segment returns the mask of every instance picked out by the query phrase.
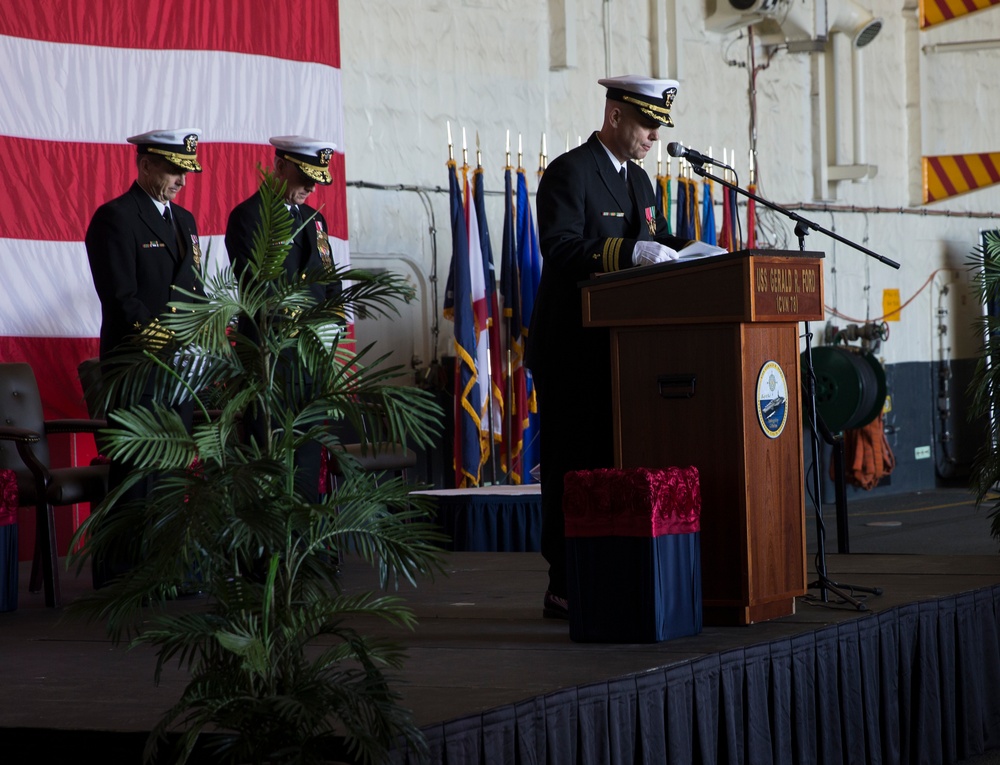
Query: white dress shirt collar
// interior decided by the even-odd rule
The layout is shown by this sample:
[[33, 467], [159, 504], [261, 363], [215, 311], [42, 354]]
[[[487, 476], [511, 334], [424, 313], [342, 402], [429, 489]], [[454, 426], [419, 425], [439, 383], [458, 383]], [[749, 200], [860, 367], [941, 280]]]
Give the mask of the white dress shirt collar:
[[598, 140], [614, 167], [616, 174], [618, 174], [623, 167], [626, 167], [626, 174], [629, 173], [626, 166], [628, 164], [620, 162], [608, 148], [602, 143], [598, 135]]

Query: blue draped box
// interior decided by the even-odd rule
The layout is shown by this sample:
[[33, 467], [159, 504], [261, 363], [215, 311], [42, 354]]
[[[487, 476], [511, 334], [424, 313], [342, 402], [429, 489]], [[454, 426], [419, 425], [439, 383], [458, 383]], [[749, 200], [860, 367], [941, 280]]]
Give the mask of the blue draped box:
[[701, 563], [700, 558], [700, 490], [696, 468], [575, 471], [566, 475], [564, 496], [571, 639], [578, 642], [649, 643], [698, 634], [702, 627]]
[[15, 473], [10, 470], [0, 470], [0, 612], [15, 611], [18, 605], [18, 586], [19, 564], [17, 512], [17, 490]]

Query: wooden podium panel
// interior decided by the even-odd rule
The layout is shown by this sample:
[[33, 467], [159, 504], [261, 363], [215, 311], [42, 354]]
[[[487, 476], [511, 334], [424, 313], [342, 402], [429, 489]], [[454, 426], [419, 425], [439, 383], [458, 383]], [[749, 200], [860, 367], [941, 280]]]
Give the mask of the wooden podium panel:
[[[822, 268], [816, 253], [792, 254], [770, 251], [763, 255], [743, 253], [631, 274], [631, 278], [596, 278], [584, 286], [584, 323], [611, 326], [615, 455], [617, 468], [696, 466], [700, 471], [702, 498], [702, 586], [705, 623], [719, 625], [748, 624], [794, 613], [795, 598], [806, 592], [804, 485], [798, 321], [822, 316]], [[777, 437], [769, 437], [759, 420], [757, 397], [759, 373], [769, 361], [780, 366], [787, 388], [785, 425]], [[805, 289], [793, 302], [785, 287]], [[795, 306], [795, 311], [774, 310]]]

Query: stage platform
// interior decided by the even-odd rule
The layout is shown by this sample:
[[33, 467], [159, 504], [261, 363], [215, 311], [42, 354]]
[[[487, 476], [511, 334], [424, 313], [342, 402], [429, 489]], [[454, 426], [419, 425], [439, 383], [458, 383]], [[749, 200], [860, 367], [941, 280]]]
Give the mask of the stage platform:
[[[408, 648], [398, 688], [428, 736], [434, 763], [536, 762], [541, 763], [696, 762], [961, 762], [1000, 747], [1000, 558], [966, 494], [945, 492], [911, 496], [909, 506], [852, 506], [852, 522], [858, 530], [850, 555], [827, 554], [828, 571], [835, 580], [884, 589], [881, 596], [867, 596], [865, 612], [811, 590], [792, 616], [747, 627], [706, 627], [700, 635], [646, 645], [579, 644], [569, 640], [567, 623], [540, 618], [546, 566], [537, 553], [446, 552], [446, 575], [400, 590], [420, 620], [415, 632], [393, 631], [380, 624], [369, 625], [373, 633], [393, 637]], [[0, 614], [0, 730], [5, 762], [70, 762], [86, 750], [107, 762], [138, 762], [144, 735], [179, 694], [185, 679], [179, 671], [166, 672], [159, 687], [153, 685], [154, 656], [146, 649], [112, 648], [100, 626], [75, 623], [43, 605], [41, 595], [26, 593], [27, 564], [22, 564], [21, 604], [16, 612]], [[911, 530], [921, 524], [947, 555], [862, 552], [870, 540], [891, 551], [887, 528]], [[374, 573], [348, 559], [341, 569], [346, 590], [372, 588]], [[953, 552], [948, 541], [969, 524], [980, 529], [962, 554]], [[65, 600], [83, 595], [90, 582], [64, 576]], [[869, 526], [886, 518], [907, 519], [901, 527]], [[197, 599], [170, 604], [179, 610], [203, 607]], [[397, 763], [416, 761], [398, 752]]]

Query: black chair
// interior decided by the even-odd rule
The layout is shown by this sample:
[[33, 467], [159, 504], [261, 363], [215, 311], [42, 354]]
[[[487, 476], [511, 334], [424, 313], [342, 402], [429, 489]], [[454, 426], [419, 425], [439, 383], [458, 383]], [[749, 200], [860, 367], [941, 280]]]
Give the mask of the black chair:
[[101, 419], [71, 419], [45, 420], [36, 378], [30, 366], [25, 363], [0, 363], [0, 469], [13, 469], [17, 481], [18, 503], [19, 507], [34, 506], [36, 519], [36, 542], [29, 591], [36, 592], [44, 585], [46, 606], [54, 607], [60, 606], [57, 545], [54, 520], [54, 508], [86, 502], [96, 504], [106, 497], [109, 465], [57, 468], [50, 467], [48, 436], [57, 433], [95, 433], [107, 424]]
[[[417, 456], [413, 450], [398, 443], [390, 442], [380, 442], [376, 443], [352, 443], [342, 444], [342, 451], [356, 460], [361, 471], [372, 473], [392, 473], [405, 479], [407, 469], [413, 468], [417, 463]], [[337, 459], [338, 452], [334, 449], [330, 454], [330, 468], [333, 475], [342, 475], [343, 471]]]
[[[363, 440], [356, 440], [362, 436], [343, 422], [336, 426], [341, 442], [339, 449], [328, 450], [328, 465], [330, 477], [334, 482], [345, 474], [338, 458], [342, 455], [349, 455], [356, 463], [359, 471], [375, 474], [389, 473], [406, 480], [406, 471], [416, 466], [417, 456], [415, 451], [398, 442], [380, 440], [376, 440], [376, 433], [371, 426], [371, 418], [382, 416], [376, 408], [363, 418], [365, 431]], [[388, 432], [384, 425], [380, 432]]]
[[85, 403], [90, 417], [94, 419], [106, 419], [106, 414], [97, 403], [97, 395], [101, 374], [100, 358], [86, 358], [78, 364], [77, 370], [79, 379], [83, 390]]

